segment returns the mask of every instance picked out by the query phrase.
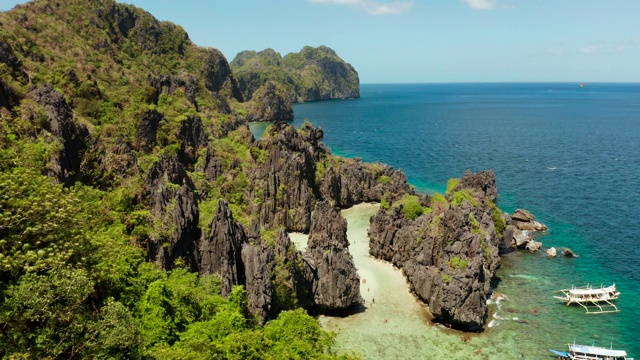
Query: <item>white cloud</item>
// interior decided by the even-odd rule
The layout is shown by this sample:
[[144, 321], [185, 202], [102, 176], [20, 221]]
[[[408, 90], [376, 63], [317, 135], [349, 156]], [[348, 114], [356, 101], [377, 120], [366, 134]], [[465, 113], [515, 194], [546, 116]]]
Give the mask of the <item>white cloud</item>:
[[385, 15], [406, 13], [412, 6], [412, 2], [406, 1], [397, 1], [388, 3], [384, 3], [371, 0], [307, 0], [312, 3], [342, 5], [348, 5], [365, 12], [370, 15], [378, 16]]
[[495, 8], [497, 4], [498, 0], [462, 0], [466, 3], [472, 8], [475, 9], [486, 10]]

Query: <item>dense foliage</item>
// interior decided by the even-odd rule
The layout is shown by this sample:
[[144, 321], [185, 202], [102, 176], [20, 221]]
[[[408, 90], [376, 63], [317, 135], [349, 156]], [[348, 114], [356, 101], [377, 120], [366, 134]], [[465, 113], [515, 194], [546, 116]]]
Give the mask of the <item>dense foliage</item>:
[[[316, 320], [300, 309], [289, 310], [262, 326], [248, 312], [245, 288], [236, 286], [228, 297], [221, 296], [219, 277], [191, 273], [179, 258], [168, 271], [148, 261], [148, 242], [154, 235], [173, 231], [169, 210], [155, 216], [146, 189], [149, 172], [164, 157], [177, 157], [193, 182], [200, 212], [198, 226], [204, 230], [213, 217], [218, 199], [227, 199], [237, 219], [250, 223], [247, 175], [251, 166], [265, 161], [265, 152], [251, 145], [251, 135], [237, 112], [243, 110], [242, 97], [226, 60], [218, 50], [195, 47], [181, 27], [156, 20], [141, 9], [107, 0], [37, 0], [0, 14], [0, 234], [0, 358], [52, 358], [263, 359], [335, 358], [329, 351], [335, 335], [321, 329]], [[217, 155], [220, 175], [210, 181], [203, 171], [206, 152]], [[168, 193], [180, 190], [180, 184], [164, 183]], [[68, 170], [64, 184], [53, 176]], [[33, 94], [34, 89], [43, 89], [42, 96]]]

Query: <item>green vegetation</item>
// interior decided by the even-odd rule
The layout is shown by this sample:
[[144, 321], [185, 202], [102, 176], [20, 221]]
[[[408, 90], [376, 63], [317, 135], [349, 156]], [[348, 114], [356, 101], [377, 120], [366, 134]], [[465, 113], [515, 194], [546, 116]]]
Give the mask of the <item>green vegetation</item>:
[[402, 198], [397, 201], [393, 204], [393, 207], [402, 206], [402, 211], [405, 217], [410, 220], [415, 220], [419, 216], [423, 214], [424, 210], [419, 201], [418, 197], [414, 195], [404, 194]]
[[452, 204], [456, 206], [459, 206], [462, 202], [463, 200], [467, 200], [471, 205], [475, 207], [480, 205], [480, 203], [476, 198], [474, 195], [472, 190], [468, 189], [463, 189], [453, 193], [453, 197]]
[[458, 269], [462, 271], [466, 269], [468, 265], [468, 260], [459, 258], [460, 257], [452, 257], [448, 262], [449, 267], [452, 269]]
[[[251, 144], [249, 130], [237, 123], [236, 115], [242, 113], [239, 90], [222, 55], [217, 50], [195, 47], [181, 27], [158, 21], [143, 10], [112, 1], [62, 0], [31, 2], [0, 14], [0, 170], [0, 358], [15, 359], [264, 359], [330, 359], [334, 334], [321, 329], [317, 321], [298, 308], [286, 275], [287, 265], [280, 263], [275, 276], [277, 299], [287, 311], [261, 327], [248, 312], [246, 290], [236, 286], [228, 298], [221, 297], [221, 280], [216, 276], [200, 276], [185, 269], [185, 261], [178, 258], [172, 271], [161, 270], [147, 260], [150, 237], [169, 238], [174, 231], [173, 210], [183, 198], [172, 198], [159, 217], [149, 202], [145, 182], [151, 170], [166, 154], [180, 159], [196, 187], [200, 229], [206, 231], [217, 210], [218, 201], [226, 198], [236, 220], [251, 223], [251, 168], [268, 160], [268, 152]], [[62, 97], [58, 109], [51, 109], [26, 96], [31, 88], [50, 84]], [[64, 186], [47, 176], [67, 162], [78, 162], [73, 181]], [[217, 179], [209, 180], [202, 169], [207, 149], [221, 162]], [[146, 114], [158, 114], [157, 129], [140, 129]], [[201, 119], [204, 135], [186, 126], [188, 117]], [[69, 124], [78, 129], [75, 145], [57, 134], [73, 131]], [[184, 185], [162, 178], [165, 188], [176, 192]], [[52, 111], [67, 112], [66, 102], [72, 114], [51, 120]], [[71, 155], [69, 148], [78, 145], [78, 153]]]
[[383, 184], [385, 184], [389, 183], [390, 179], [390, 177], [383, 175], [382, 175], [378, 177], [377, 181]]
[[444, 274], [443, 273], [442, 280], [444, 283], [449, 284], [451, 279], [451, 276], [448, 274]]
[[298, 53], [290, 53], [283, 57], [271, 48], [259, 52], [253, 51], [244, 51], [239, 53], [231, 63], [232, 68], [239, 83], [245, 98], [250, 100], [261, 86], [270, 81], [278, 83], [286, 90], [288, 99], [294, 102], [319, 100], [323, 99], [355, 97], [359, 96], [359, 80], [358, 75], [351, 65], [346, 63], [331, 49], [325, 46], [315, 48], [307, 46]]
[[501, 238], [506, 228], [506, 223], [502, 216], [501, 210], [498, 208], [496, 204], [490, 201], [487, 201], [487, 205], [491, 208], [492, 213], [492, 217], [497, 235]]
[[437, 193], [436, 193], [431, 196], [431, 207], [435, 207], [437, 203], [438, 204], [447, 204], [448, 202], [445, 196], [441, 194]]
[[450, 178], [447, 183], [446, 194], [448, 195], [452, 193], [456, 187], [460, 184], [461, 180], [462, 179], [456, 178]]

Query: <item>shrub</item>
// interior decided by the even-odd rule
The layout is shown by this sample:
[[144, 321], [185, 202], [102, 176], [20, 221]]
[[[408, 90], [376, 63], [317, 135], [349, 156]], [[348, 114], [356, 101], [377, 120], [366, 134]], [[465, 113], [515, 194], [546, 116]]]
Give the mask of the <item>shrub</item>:
[[452, 193], [455, 188], [460, 184], [461, 180], [458, 178], [453, 178], [448, 180], [446, 192], [447, 195]]
[[459, 258], [460, 257], [452, 257], [448, 262], [448, 264], [451, 269], [455, 269], [464, 270], [467, 268], [468, 264], [468, 260]]
[[456, 191], [453, 195], [453, 197], [452, 204], [456, 206], [460, 205], [465, 198], [473, 207], [477, 206], [480, 204], [478, 200], [474, 197], [472, 190], [468, 189], [461, 189], [463, 190]]
[[378, 177], [377, 181], [383, 184], [385, 184], [389, 183], [390, 179], [390, 177], [388, 176], [382, 175]]
[[402, 211], [404, 215], [407, 219], [413, 220], [422, 214], [424, 210], [422, 206], [420, 205], [418, 197], [414, 195], [405, 194], [401, 199], [394, 203], [394, 207], [398, 206], [402, 206]]

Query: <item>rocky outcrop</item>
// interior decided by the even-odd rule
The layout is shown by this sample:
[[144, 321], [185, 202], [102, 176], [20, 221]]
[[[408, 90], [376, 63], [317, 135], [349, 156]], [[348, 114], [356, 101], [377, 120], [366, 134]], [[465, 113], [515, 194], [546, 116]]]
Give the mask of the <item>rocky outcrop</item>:
[[347, 224], [336, 208], [327, 202], [317, 202], [312, 215], [312, 224], [309, 236], [308, 247], [303, 256], [304, 261], [308, 271], [312, 274], [311, 289], [313, 296], [313, 306], [320, 311], [343, 309], [363, 303], [360, 291], [360, 280], [353, 259], [348, 250], [349, 243], [346, 236]]
[[385, 197], [392, 201], [406, 193], [414, 194], [401, 170], [395, 171], [392, 167], [378, 163], [374, 164], [363, 163], [360, 159], [347, 159], [331, 157], [329, 152], [322, 143], [323, 131], [305, 123], [299, 131], [289, 124], [281, 122], [273, 125], [268, 132], [256, 143], [257, 147], [268, 154], [266, 161], [257, 164], [250, 180], [253, 188], [249, 198], [254, 205], [253, 213], [259, 213], [260, 225], [267, 228], [281, 226], [291, 231], [309, 232], [312, 205], [317, 200], [332, 201], [338, 207], [345, 208], [364, 202], [379, 202]]
[[287, 54], [284, 58], [272, 49], [268, 49], [259, 52], [251, 51], [241, 51], [231, 63], [243, 93], [246, 99], [251, 99], [260, 87], [269, 81], [276, 81], [286, 89], [288, 100], [295, 102], [315, 101], [333, 99], [359, 98], [359, 77], [354, 68], [343, 60], [331, 49], [325, 46], [321, 46], [317, 48], [307, 46], [298, 53]]
[[73, 120], [73, 113], [71, 108], [63, 96], [54, 89], [51, 85], [46, 84], [28, 91], [27, 98], [32, 99], [43, 107], [47, 118], [47, 122], [44, 126], [46, 130], [57, 138], [61, 145], [62, 149], [58, 152], [52, 154], [51, 163], [51, 175], [61, 182], [67, 185], [71, 185], [77, 178], [80, 168], [82, 151], [86, 148], [86, 141], [89, 137], [89, 133], [86, 127], [78, 124]]
[[517, 209], [511, 216], [513, 226], [521, 230], [526, 231], [543, 231], [547, 230], [547, 226], [539, 222], [535, 221], [535, 217], [532, 213], [527, 210], [523, 209]]
[[189, 115], [186, 119], [181, 122], [178, 138], [180, 142], [180, 149], [178, 156], [182, 164], [192, 168], [197, 160], [199, 150], [206, 146], [208, 139], [200, 117], [199, 116]]
[[246, 120], [251, 122], [268, 121], [293, 120], [294, 116], [293, 109], [291, 102], [287, 97], [285, 90], [279, 85], [272, 81], [269, 81], [262, 86], [254, 93], [248, 109]]
[[159, 112], [155, 110], [147, 110], [142, 115], [137, 127], [136, 136], [137, 149], [146, 153], [150, 152], [155, 144], [157, 131], [160, 123], [165, 117]]
[[[496, 233], [493, 215], [493, 202], [497, 193], [495, 186], [495, 177], [491, 171], [476, 174], [466, 173], [457, 190], [468, 189], [473, 196], [473, 200], [454, 201], [454, 195], [449, 195], [446, 203], [434, 203], [431, 211], [410, 220], [402, 213], [402, 204], [393, 204], [388, 210], [382, 209], [372, 218], [369, 233], [371, 255], [391, 262], [402, 269], [414, 293], [429, 306], [429, 310], [439, 321], [463, 330], [480, 330], [485, 323], [489, 314], [486, 302], [490, 289], [490, 283], [499, 265], [499, 245], [501, 240]], [[426, 197], [421, 203], [428, 203]]]
[[231, 68], [225, 57], [218, 49], [205, 49], [203, 54], [204, 60], [204, 64], [201, 76], [205, 79], [205, 85], [208, 90], [215, 93], [220, 93], [226, 96], [235, 98], [238, 101], [243, 102], [243, 96], [237, 82], [232, 73]]
[[198, 227], [199, 215], [194, 185], [183, 166], [177, 160], [175, 156], [164, 156], [150, 168], [145, 183], [145, 198], [151, 210], [151, 219], [153, 231], [149, 234], [148, 251], [149, 258], [159, 266], [166, 269], [171, 269], [177, 259], [182, 259], [189, 268], [194, 271], [198, 269], [198, 255], [196, 247], [197, 240], [200, 236], [200, 231]]
[[338, 207], [345, 208], [364, 202], [380, 202], [385, 195], [392, 202], [404, 194], [414, 194], [413, 190], [407, 183], [406, 175], [400, 170], [396, 171], [390, 166], [378, 163], [374, 164], [364, 164], [359, 158], [347, 159], [335, 166], [330, 166], [323, 178], [318, 179], [320, 195], [322, 199], [334, 201]]
[[273, 280], [276, 262], [274, 254], [273, 248], [264, 244], [260, 241], [253, 241], [255, 242], [242, 244], [242, 262], [244, 266], [246, 282], [245, 286], [247, 294], [249, 312], [260, 319], [259, 322], [263, 324], [267, 320], [274, 317], [276, 308], [273, 284]]
[[[200, 242], [199, 251], [201, 261], [199, 271], [203, 275], [216, 274], [220, 276], [222, 280], [222, 295], [225, 296], [229, 295], [234, 285], [240, 285], [245, 284], [246, 277], [242, 254], [243, 244], [247, 243], [247, 236], [242, 225], [235, 221], [226, 201], [220, 199], [216, 214], [210, 223], [208, 232], [204, 234]], [[257, 301], [252, 307], [257, 308], [265, 306]], [[251, 290], [260, 294], [261, 290]], [[255, 279], [255, 274], [251, 274]], [[268, 257], [262, 260], [268, 260]]]
[[191, 104], [193, 104], [197, 111], [198, 107], [196, 100], [196, 87], [195, 80], [192, 75], [188, 75], [184, 78], [179, 76], [167, 75], [154, 76], [149, 75], [147, 79], [148, 84], [154, 89], [154, 93], [151, 95], [150, 99], [152, 103], [157, 104], [161, 94], [167, 94], [172, 95], [177, 89], [182, 89], [186, 99]]
[[260, 149], [268, 154], [266, 161], [261, 164], [257, 164], [255, 170], [251, 175], [251, 183], [255, 186], [251, 197], [254, 207], [253, 213], [257, 213], [260, 220], [260, 225], [266, 228], [282, 226], [291, 231], [308, 232], [310, 225], [310, 219], [313, 202], [318, 197], [315, 191], [315, 180], [316, 158], [325, 148], [313, 146], [313, 141], [317, 141], [315, 134], [310, 132], [304, 137], [291, 125], [284, 123], [276, 123], [271, 128], [256, 145]]

